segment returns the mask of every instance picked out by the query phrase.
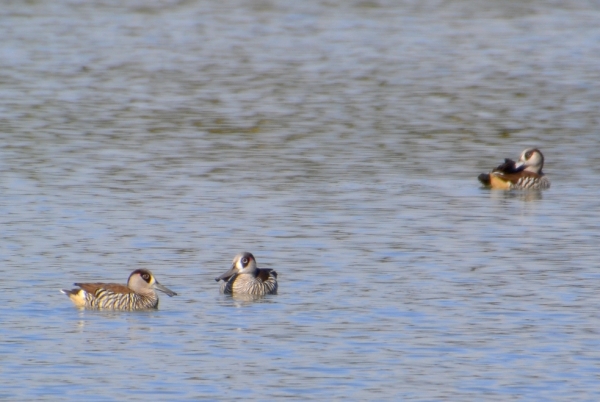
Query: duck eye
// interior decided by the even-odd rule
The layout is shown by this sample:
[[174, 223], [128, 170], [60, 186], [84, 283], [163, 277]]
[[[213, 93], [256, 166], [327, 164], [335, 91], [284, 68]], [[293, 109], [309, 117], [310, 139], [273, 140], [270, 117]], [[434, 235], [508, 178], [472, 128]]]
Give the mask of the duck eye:
[[149, 281], [150, 277], [148, 274], [143, 274], [142, 277], [145, 281]]
[[242, 259], [242, 264], [245, 265], [248, 263], [248, 259], [249, 258], [245, 257], [243, 258]]
[[525, 158], [528, 159], [532, 156], [533, 151], [529, 151], [525, 154]]

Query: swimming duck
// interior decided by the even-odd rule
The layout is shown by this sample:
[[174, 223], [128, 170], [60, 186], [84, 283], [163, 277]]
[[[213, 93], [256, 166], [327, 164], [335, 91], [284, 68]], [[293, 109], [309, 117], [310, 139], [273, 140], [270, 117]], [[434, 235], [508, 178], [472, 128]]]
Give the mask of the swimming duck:
[[133, 310], [152, 309], [158, 308], [159, 300], [155, 289], [164, 292], [170, 297], [178, 294], [160, 284], [149, 270], [143, 269], [137, 269], [130, 274], [126, 286], [114, 283], [74, 283], [78, 288], [70, 290], [62, 289], [61, 292], [69, 297], [78, 308], [124, 310], [129, 311]]
[[546, 189], [550, 187], [550, 182], [545, 176], [542, 170], [544, 162], [544, 157], [540, 150], [535, 148], [524, 149], [516, 163], [510, 159], [505, 159], [505, 162], [494, 169], [488, 174], [481, 174], [477, 177], [483, 185], [495, 189], [501, 189], [508, 190], [517, 189], [523, 190], [528, 189], [535, 190]]
[[220, 287], [220, 293], [236, 295], [261, 296], [268, 294], [276, 294], [278, 289], [277, 278], [277, 272], [272, 269], [262, 269], [257, 267], [255, 258], [250, 252], [243, 252], [236, 255], [233, 260], [231, 268], [225, 273], [214, 279], [218, 282], [222, 280], [223, 282]]

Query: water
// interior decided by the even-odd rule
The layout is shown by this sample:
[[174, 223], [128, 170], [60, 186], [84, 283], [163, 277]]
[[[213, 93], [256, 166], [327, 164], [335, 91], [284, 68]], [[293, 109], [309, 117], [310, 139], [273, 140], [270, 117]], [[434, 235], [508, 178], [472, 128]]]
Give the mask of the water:
[[[85, 399], [100, 400], [296, 399], [301, 400], [598, 400], [600, 363], [598, 260], [600, 193], [593, 179], [600, 169], [599, 115], [600, 11], [595, 2], [382, 2], [225, 2], [196, 1], [6, 2], [1, 13], [0, 78], [0, 274], [0, 398], [15, 400]], [[159, 311], [136, 313], [77, 311], [58, 290], [82, 281], [122, 282], [135, 267], [150, 267], [159, 281], [181, 295], [162, 298]], [[531, 145], [542, 148], [552, 188], [542, 193], [505, 193], [481, 189], [475, 177]], [[281, 292], [255, 303], [220, 296], [214, 278], [226, 270], [237, 251], [252, 251], [260, 266], [278, 269]]]

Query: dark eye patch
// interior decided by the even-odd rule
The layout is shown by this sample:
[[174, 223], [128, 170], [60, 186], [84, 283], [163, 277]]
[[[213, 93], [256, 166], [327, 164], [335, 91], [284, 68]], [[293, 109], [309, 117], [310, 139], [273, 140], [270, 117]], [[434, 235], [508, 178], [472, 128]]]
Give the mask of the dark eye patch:
[[142, 277], [145, 281], [149, 282], [150, 280], [150, 275], [148, 274], [143, 274]]
[[247, 265], [249, 261], [247, 257], [243, 257], [241, 261], [244, 266], [246, 266]]
[[525, 154], [525, 158], [528, 159], [532, 156], [533, 152], [534, 151], [529, 151]]

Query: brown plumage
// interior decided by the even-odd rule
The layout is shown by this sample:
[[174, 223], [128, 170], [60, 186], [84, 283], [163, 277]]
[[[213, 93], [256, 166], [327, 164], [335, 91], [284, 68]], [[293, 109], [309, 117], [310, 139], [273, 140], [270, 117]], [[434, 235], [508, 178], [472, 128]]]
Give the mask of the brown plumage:
[[483, 185], [495, 189], [511, 190], [516, 189], [525, 190], [529, 189], [534, 190], [546, 189], [550, 187], [550, 183], [542, 171], [544, 160], [543, 154], [537, 149], [533, 148], [524, 150], [521, 154], [517, 163], [510, 159], [505, 159], [505, 162], [492, 170], [489, 174], [481, 174], [477, 177]]
[[113, 283], [74, 283], [78, 288], [70, 290], [61, 289], [61, 292], [67, 295], [78, 308], [99, 309], [124, 310], [133, 310], [152, 309], [158, 307], [159, 300], [155, 290], [159, 290], [170, 296], [178, 295], [159, 283], [154, 277], [150, 271], [145, 269], [139, 269], [132, 272], [128, 279], [127, 286]]
[[250, 252], [243, 252], [234, 257], [231, 268], [225, 273], [214, 280], [218, 281], [222, 280], [223, 282], [220, 287], [221, 293], [227, 294], [249, 296], [263, 296], [267, 294], [276, 294], [278, 289], [277, 276], [277, 272], [272, 269], [261, 269], [257, 267], [255, 258]]

